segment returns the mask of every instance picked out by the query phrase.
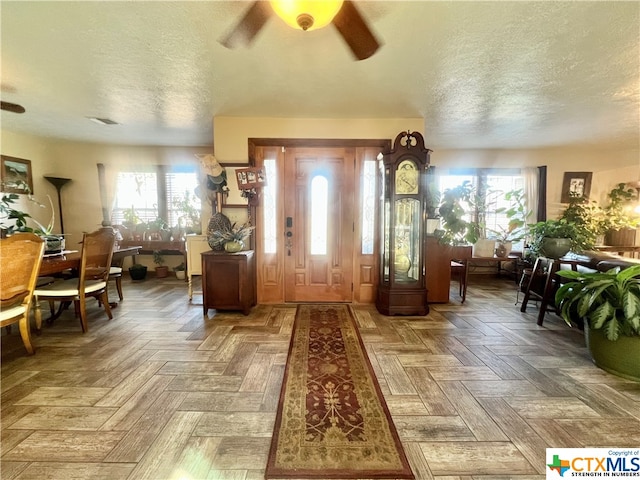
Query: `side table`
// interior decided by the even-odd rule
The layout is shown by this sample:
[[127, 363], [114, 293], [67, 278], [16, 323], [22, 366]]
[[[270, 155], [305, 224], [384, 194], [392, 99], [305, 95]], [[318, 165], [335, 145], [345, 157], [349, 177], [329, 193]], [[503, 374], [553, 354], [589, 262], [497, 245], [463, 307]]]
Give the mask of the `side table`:
[[209, 251], [201, 254], [202, 262], [203, 310], [206, 316], [209, 309], [232, 310], [240, 310], [247, 316], [252, 306], [256, 304], [255, 272], [253, 251], [243, 251], [235, 253]]

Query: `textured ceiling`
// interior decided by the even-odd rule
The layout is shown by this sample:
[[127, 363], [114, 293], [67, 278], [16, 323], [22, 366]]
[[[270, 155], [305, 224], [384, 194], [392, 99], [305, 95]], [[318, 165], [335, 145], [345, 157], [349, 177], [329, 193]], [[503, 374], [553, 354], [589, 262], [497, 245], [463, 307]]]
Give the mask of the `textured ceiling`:
[[[424, 117], [426, 141], [431, 148], [527, 148], [563, 145], [638, 147], [640, 134], [640, 2], [399, 2], [393, 1], [355, 2], [384, 45], [375, 56], [357, 63], [333, 26], [313, 32], [295, 31], [273, 17], [248, 49], [226, 50], [217, 40], [237, 22], [249, 4], [245, 2], [17, 2], [3, 0], [0, 5], [1, 31], [2, 100], [22, 104], [28, 111], [23, 115], [1, 112], [3, 130], [78, 140], [147, 145], [212, 145], [212, 121], [215, 116], [238, 116], [383, 118]], [[111, 118], [121, 125], [99, 126], [85, 119], [90, 116]]]

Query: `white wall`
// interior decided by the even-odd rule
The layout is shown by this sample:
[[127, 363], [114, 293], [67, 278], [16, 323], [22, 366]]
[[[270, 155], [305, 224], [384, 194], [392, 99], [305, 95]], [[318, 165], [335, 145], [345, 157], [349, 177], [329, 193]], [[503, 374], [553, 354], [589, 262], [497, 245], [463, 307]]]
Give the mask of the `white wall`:
[[[516, 150], [450, 150], [434, 151], [431, 157], [431, 164], [441, 168], [478, 167], [528, 167], [547, 166], [547, 214], [549, 218], [556, 217], [565, 207], [560, 202], [564, 172], [593, 172], [590, 198], [606, 205], [606, 194], [619, 183], [640, 179], [640, 151], [631, 149], [625, 150], [586, 148], [565, 148]], [[425, 141], [428, 147], [428, 138]]]
[[[73, 249], [82, 238], [83, 232], [92, 231], [100, 227], [102, 220], [102, 210], [98, 177], [97, 163], [102, 163], [108, 168], [131, 167], [151, 165], [199, 164], [195, 154], [212, 153], [212, 147], [179, 147], [127, 146], [74, 142], [36, 137], [2, 131], [2, 154], [28, 159], [32, 162], [32, 173], [34, 184], [34, 198], [47, 204], [46, 196], [50, 195], [53, 200], [56, 211], [56, 223], [54, 231], [60, 234], [56, 189], [42, 177], [47, 174], [72, 179], [61, 190], [65, 232], [68, 248]], [[28, 212], [44, 225], [49, 220], [50, 209], [35, 208], [33, 204], [22, 198], [20, 202], [20, 208]], [[180, 257], [166, 256], [167, 264], [171, 266], [180, 262]], [[150, 259], [144, 258], [142, 263], [154, 266]]]
[[[32, 162], [35, 197], [44, 202], [48, 193], [56, 203], [56, 190], [42, 176], [52, 173], [73, 180], [62, 189], [65, 229], [72, 240], [79, 240], [83, 231], [91, 231], [99, 226], [102, 219], [96, 164], [102, 163], [108, 167], [185, 163], [196, 163], [195, 153], [212, 153], [212, 147], [186, 148], [182, 147], [124, 146], [63, 141], [1, 131], [2, 154], [28, 159]], [[560, 197], [564, 171], [593, 171], [592, 198], [603, 201], [606, 193], [618, 183], [640, 179], [640, 152], [636, 150], [619, 150], [572, 148], [524, 150], [436, 150], [432, 155], [432, 163], [440, 168], [457, 167], [518, 167], [548, 165], [548, 213], [550, 217], [556, 215], [561, 206]], [[399, 132], [408, 130], [422, 132], [423, 120], [418, 118], [394, 119], [306, 119], [215, 117], [214, 123], [215, 155], [222, 162], [247, 162], [247, 138], [352, 138], [365, 139], [386, 138], [393, 140]], [[25, 206], [42, 224], [49, 219], [48, 211]], [[425, 137], [425, 143], [429, 148], [429, 139]], [[204, 218], [208, 218], [209, 212], [205, 211]]]
[[377, 119], [342, 119], [279, 118], [259, 117], [254, 118], [236, 117], [214, 117], [213, 125], [214, 133], [214, 145], [216, 158], [222, 162], [247, 162], [247, 143], [249, 138], [315, 138], [338, 139], [389, 139], [393, 141], [398, 133], [409, 130], [423, 133], [423, 118]]

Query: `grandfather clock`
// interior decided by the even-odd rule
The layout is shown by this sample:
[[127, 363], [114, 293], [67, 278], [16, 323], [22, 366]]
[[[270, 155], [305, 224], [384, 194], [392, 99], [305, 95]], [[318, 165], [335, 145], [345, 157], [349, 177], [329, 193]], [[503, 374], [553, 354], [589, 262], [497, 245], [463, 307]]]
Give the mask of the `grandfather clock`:
[[380, 167], [382, 183], [381, 202], [381, 223], [382, 233], [380, 282], [377, 291], [376, 306], [379, 312], [386, 315], [425, 315], [429, 312], [425, 275], [425, 230], [427, 215], [427, 172], [429, 165], [431, 150], [425, 148], [422, 134], [408, 131], [398, 134], [390, 151], [383, 154]]

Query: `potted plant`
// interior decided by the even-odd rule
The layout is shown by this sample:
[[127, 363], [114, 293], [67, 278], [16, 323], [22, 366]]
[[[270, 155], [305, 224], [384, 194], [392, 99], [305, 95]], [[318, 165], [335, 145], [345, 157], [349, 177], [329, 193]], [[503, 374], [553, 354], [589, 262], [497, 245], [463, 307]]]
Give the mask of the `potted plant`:
[[164, 258], [160, 250], [153, 250], [153, 260], [156, 265], [155, 270], [157, 278], [164, 278], [168, 276], [168, 267], [164, 263]]
[[479, 236], [476, 226], [473, 221], [464, 220], [467, 213], [464, 207], [464, 203], [471, 204], [473, 195], [473, 187], [470, 181], [466, 181], [459, 185], [453, 188], [447, 189], [442, 193], [440, 202], [438, 209], [441, 221], [441, 228], [435, 229], [434, 234], [442, 245], [456, 245], [473, 244], [478, 240]]
[[555, 299], [563, 319], [570, 325], [575, 316], [584, 322], [586, 343], [595, 364], [608, 372], [640, 382], [640, 264], [622, 270], [618, 267], [605, 272], [588, 273], [566, 270], [559, 271], [558, 275], [571, 280], [560, 287], [556, 293]]
[[170, 241], [171, 236], [171, 232], [168, 228], [168, 223], [163, 219], [158, 216], [155, 220], [149, 221], [147, 225], [147, 229], [149, 233], [149, 240], [155, 240]]
[[178, 218], [178, 224], [176, 227], [187, 234], [195, 234], [200, 235], [202, 232], [202, 224], [200, 203], [200, 199], [194, 194], [192, 195], [187, 189], [181, 197], [174, 197], [173, 202], [173, 207], [177, 210]]
[[526, 208], [525, 198], [523, 189], [517, 189], [504, 193], [504, 199], [512, 204], [508, 207], [501, 207], [496, 209], [496, 213], [504, 213], [508, 219], [508, 223], [506, 227], [498, 225], [497, 229], [486, 229], [496, 241], [496, 255], [499, 257], [505, 257], [509, 255], [513, 244], [521, 241], [527, 236], [527, 226], [526, 221], [532, 212]]
[[624, 183], [620, 183], [608, 193], [609, 205], [604, 207], [605, 219], [604, 227], [605, 233], [605, 243], [608, 245], [635, 245], [635, 239], [636, 229], [640, 223], [640, 219], [632, 207], [632, 202], [637, 200], [638, 194], [637, 190], [628, 186]]
[[588, 237], [588, 245], [595, 245], [599, 237], [604, 234], [607, 228], [607, 223], [605, 211], [596, 201], [589, 200], [588, 197], [572, 194], [570, 197], [568, 206], [562, 213], [560, 217], [568, 222], [577, 224], [582, 228], [584, 235]]
[[186, 266], [184, 262], [182, 262], [182, 263], [174, 267], [173, 269], [176, 275], [176, 278], [179, 279], [184, 280], [186, 276]]
[[555, 259], [562, 257], [570, 251], [576, 253], [593, 248], [592, 237], [581, 225], [573, 222], [569, 222], [565, 219], [559, 219], [557, 220], [548, 220], [529, 225], [528, 231], [528, 235], [531, 239], [530, 247], [531, 253], [535, 256], [542, 256]]
[[138, 263], [134, 263], [129, 269], [129, 273], [132, 280], [143, 280], [146, 278], [147, 270], [147, 266]]
[[[16, 232], [32, 232], [43, 238], [46, 242], [45, 253], [58, 253], [63, 251], [65, 246], [64, 236], [55, 234], [53, 232], [55, 217], [55, 210], [51, 198], [47, 195], [51, 210], [51, 217], [48, 224], [45, 226], [39, 222], [28, 213], [24, 211], [14, 208], [16, 203], [20, 195], [13, 193], [3, 193], [0, 203], [0, 229], [3, 237], [10, 235]], [[42, 209], [46, 205], [39, 203], [29, 192], [26, 198]], [[30, 227], [28, 224], [29, 220], [36, 225], [36, 228]], [[4, 223], [8, 221], [11, 223]]]

